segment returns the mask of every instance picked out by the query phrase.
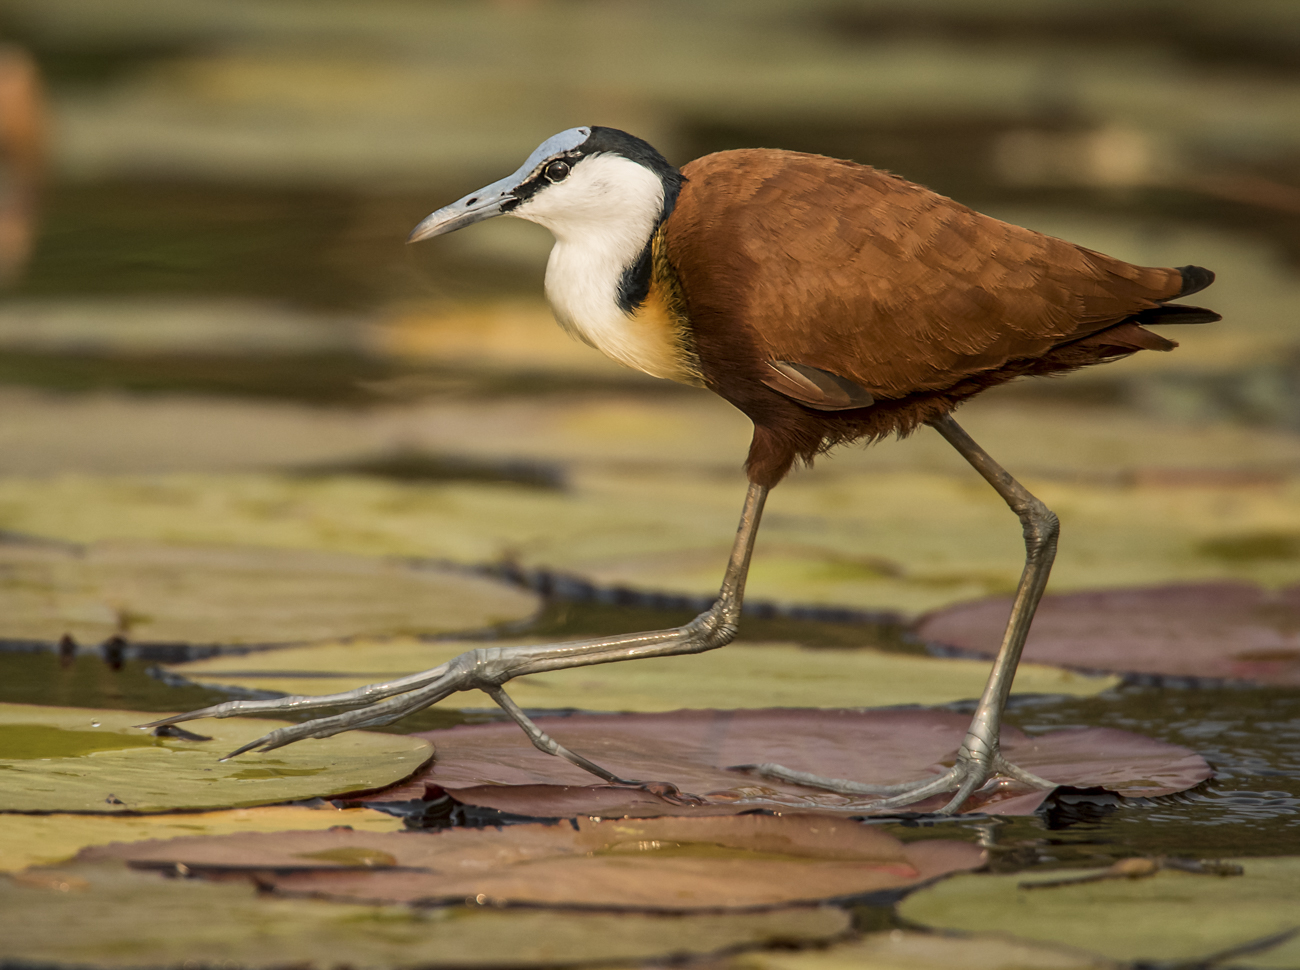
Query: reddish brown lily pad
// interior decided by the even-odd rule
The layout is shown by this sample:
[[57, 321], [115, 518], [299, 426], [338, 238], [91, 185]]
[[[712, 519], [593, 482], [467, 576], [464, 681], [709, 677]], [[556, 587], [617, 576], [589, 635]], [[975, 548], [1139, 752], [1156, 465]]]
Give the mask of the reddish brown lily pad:
[[[640, 817], [693, 814], [733, 814], [757, 809], [855, 815], [872, 814], [872, 798], [843, 796], [730, 771], [727, 766], [773, 762], [798, 770], [871, 783], [894, 783], [928, 777], [951, 764], [970, 721], [966, 714], [921, 709], [826, 710], [822, 709], [769, 709], [539, 718], [536, 723], [565, 745], [625, 777], [671, 783], [703, 799], [703, 805], [674, 804], [640, 790], [600, 784], [584, 771], [535, 749], [513, 723], [467, 725], [417, 735], [435, 743], [435, 763], [412, 780], [367, 798], [378, 802], [420, 798], [428, 785], [440, 786], [459, 802], [527, 815], [553, 817], [583, 815]], [[1012, 762], [1060, 784], [1080, 788], [1102, 787], [1126, 797], [1151, 797], [1185, 790], [1212, 776], [1212, 768], [1192, 750], [1108, 727], [1064, 730], [1034, 737], [1004, 726], [1001, 749]], [[1049, 794], [1005, 779], [971, 797], [963, 811], [1015, 815], [1032, 814]], [[910, 807], [917, 812], [938, 810], [949, 796], [936, 796]]]
[[177, 970], [184, 967], [321, 970], [350, 967], [378, 970], [409, 968], [452, 970], [550, 967], [672, 965], [689, 956], [775, 945], [826, 944], [846, 935], [849, 915], [837, 906], [804, 906], [747, 912], [640, 913], [471, 906], [439, 907], [380, 906], [279, 897], [257, 891], [247, 880], [173, 879], [111, 861], [61, 865], [58, 869], [32, 869], [0, 881], [0, 961], [12, 966], [114, 970]]
[[571, 823], [515, 825], [499, 829], [454, 829], [438, 833], [301, 832], [186, 838], [92, 848], [82, 853], [83, 860], [124, 859], [137, 866], [186, 867], [191, 874], [225, 875], [255, 870], [259, 884], [286, 892], [353, 902], [458, 903], [468, 899], [491, 904], [517, 903], [643, 910], [747, 909], [816, 901], [911, 886], [951, 872], [980, 867], [985, 852], [971, 843], [932, 839], [905, 844], [883, 831], [847, 820], [805, 815], [616, 820], [580, 819]]
[[[1247, 583], [1222, 582], [1049, 595], [1041, 601], [1023, 656], [1035, 662], [1090, 670], [1187, 678], [1210, 678], [1278, 685], [1300, 685], [1300, 587], [1271, 591]], [[955, 606], [923, 617], [915, 632], [928, 641], [987, 656], [996, 654], [1011, 607], [1011, 598], [993, 598]]]

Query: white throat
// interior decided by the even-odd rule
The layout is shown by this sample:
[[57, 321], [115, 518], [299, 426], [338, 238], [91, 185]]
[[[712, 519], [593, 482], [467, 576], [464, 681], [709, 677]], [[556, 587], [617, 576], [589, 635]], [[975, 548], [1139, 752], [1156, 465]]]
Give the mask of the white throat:
[[557, 320], [568, 332], [624, 364], [659, 377], [676, 378], [680, 366], [665, 358], [663, 331], [623, 311], [618, 304], [618, 288], [626, 270], [636, 262], [650, 240], [664, 208], [664, 191], [659, 177], [641, 165], [616, 154], [598, 154], [580, 160], [566, 180], [546, 187], [510, 214], [548, 227], [556, 239], [547, 266], [545, 290]]

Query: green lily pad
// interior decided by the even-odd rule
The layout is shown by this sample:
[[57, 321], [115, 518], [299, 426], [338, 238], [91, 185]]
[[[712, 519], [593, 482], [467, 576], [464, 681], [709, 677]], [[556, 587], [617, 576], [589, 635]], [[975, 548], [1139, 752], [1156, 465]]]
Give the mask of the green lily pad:
[[134, 642], [214, 644], [298, 643], [335, 637], [430, 633], [475, 629], [529, 616], [540, 604], [536, 595], [488, 578], [449, 569], [416, 567], [402, 561], [331, 553], [238, 547], [190, 547], [131, 542], [98, 543], [84, 547], [44, 542], [0, 542], [0, 639], [54, 642], [67, 633], [83, 644], [97, 644], [117, 633]]
[[327, 804], [319, 808], [283, 805], [181, 814], [137, 815], [94, 815], [76, 814], [6, 815], [0, 822], [0, 871], [12, 871], [60, 862], [89, 846], [154, 839], [247, 832], [272, 832], [323, 829], [342, 825], [365, 833], [402, 831], [403, 821], [383, 812], [360, 808], [337, 809]]
[[[739, 470], [745, 442], [722, 460], [712, 420], [696, 425], [675, 409], [643, 409], [646, 429], [678, 428], [652, 475], [645, 468], [649, 431], [629, 437], [623, 424], [597, 435], [610, 402], [600, 397], [573, 411], [545, 411], [535, 402], [508, 408], [475, 402], [433, 412], [431, 426], [458, 429], [425, 443], [434, 452], [491, 458], [522, 435], [536, 440], [509, 455], [552, 462], [572, 455], [565, 491], [463, 483], [402, 483], [349, 474], [319, 479], [253, 474], [8, 478], [0, 482], [0, 528], [82, 542], [125, 538], [315, 549], [370, 555], [428, 556], [468, 563], [502, 560], [572, 573], [601, 584], [715, 596], [730, 547], [746, 482]], [[750, 599], [888, 609], [916, 615], [964, 601], [1013, 591], [1023, 563], [1023, 542], [1014, 515], [938, 436], [924, 431], [903, 442], [837, 453], [814, 474], [792, 476], [771, 499], [747, 588]], [[1053, 592], [1234, 577], [1273, 586], [1297, 583], [1300, 571], [1295, 560], [1225, 560], [1195, 553], [1199, 541], [1264, 522], [1275, 531], [1300, 535], [1300, 509], [1290, 485], [1276, 489], [1212, 484], [1193, 487], [1132, 486], [1124, 466], [1101, 472], [1105, 421], [1090, 427], [1089, 463], [1062, 462], [1070, 474], [1050, 481], [1032, 477], [1045, 425], [1006, 418], [971, 426], [972, 434], [994, 454], [1062, 515], [1065, 534], [1051, 577]], [[1168, 448], [1168, 425], [1147, 426], [1129, 448], [1133, 459]], [[585, 427], [570, 450], [552, 448], [547, 428]], [[745, 419], [719, 401], [720, 412], [744, 437]], [[1213, 447], [1230, 454], [1231, 441], [1214, 437]]]
[[286, 893], [354, 902], [446, 903], [471, 898], [496, 905], [518, 904], [682, 911], [771, 907], [901, 888], [985, 863], [985, 851], [968, 842], [934, 839], [905, 843], [875, 827], [823, 816], [790, 814], [641, 819], [574, 819], [570, 823], [515, 825], [496, 830], [459, 828], [437, 833], [375, 834], [343, 831], [280, 833], [186, 838], [90, 848], [81, 859], [122, 858], [137, 866], [163, 868], [183, 865], [195, 875], [258, 871], [259, 884]]
[[0, 704], [0, 812], [157, 812], [245, 807], [382, 787], [410, 776], [429, 760], [433, 746], [418, 738], [356, 731], [264, 755], [246, 755], [228, 763], [218, 760], [235, 748], [284, 723], [244, 719], [207, 723], [202, 727], [211, 740], [195, 741], [153, 736], [133, 726], [158, 718], [155, 713]]
[[638, 962], [776, 943], [824, 943], [847, 932], [849, 915], [835, 907], [808, 907], [759, 912], [670, 915], [513, 910], [507, 912], [469, 907], [424, 909], [267, 897], [246, 882], [164, 878], [156, 873], [131, 870], [118, 861], [31, 870], [0, 880], [0, 951], [12, 963], [109, 968], [175, 968], [184, 964], [256, 968], [356, 966], [376, 970], [401, 967], [521, 967], [567, 965], [599, 961]]
[[[809, 650], [791, 644], [736, 645], [694, 656], [641, 659], [521, 677], [508, 683], [509, 694], [524, 708], [655, 712], [686, 708], [837, 707], [913, 704], [937, 705], [980, 696], [989, 672], [988, 661], [943, 659], [861, 650]], [[206, 686], [311, 695], [334, 693], [430, 668], [483, 644], [471, 642], [423, 642], [403, 639], [322, 644], [251, 655], [218, 657], [167, 667], [170, 672]], [[1089, 676], [1052, 667], [1024, 663], [1016, 674], [1015, 689], [1018, 693], [1093, 695], [1117, 684], [1118, 678]], [[494, 707], [493, 702], [477, 690], [454, 694], [441, 704], [452, 709]]]
[[859, 940], [820, 949], [766, 951], [739, 955], [725, 964], [726, 970], [955, 970], [1121, 970], [1119, 965], [1096, 954], [993, 936], [957, 937], [896, 929], [889, 932], [870, 934]]
[[[1245, 873], [1240, 876], [1214, 876], [1167, 869], [1142, 879], [1113, 879], [1025, 889], [1032, 882], [1054, 881], [1072, 873], [1056, 872], [1044, 875], [960, 876], [912, 894], [900, 904], [900, 916], [912, 922], [948, 931], [1005, 933], [1026, 940], [1080, 947], [1122, 961], [1195, 960], [1300, 926], [1297, 888], [1300, 884], [1300, 857], [1237, 859]], [[1232, 967], [1293, 968], [1300, 965], [1300, 936], [1260, 952], [1232, 957]]]

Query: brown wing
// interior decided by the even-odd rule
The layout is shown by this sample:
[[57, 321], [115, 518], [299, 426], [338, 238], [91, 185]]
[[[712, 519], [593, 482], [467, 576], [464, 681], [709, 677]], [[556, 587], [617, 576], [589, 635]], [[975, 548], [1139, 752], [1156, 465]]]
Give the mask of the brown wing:
[[761, 379], [766, 386], [784, 395], [818, 410], [830, 411], [849, 410], [870, 406], [874, 401], [873, 396], [858, 384], [836, 374], [810, 366], [788, 361], [766, 361], [768, 371]]
[[[988, 217], [898, 177], [855, 163], [774, 150], [742, 150], [709, 155], [683, 168], [688, 179], [666, 229], [667, 256], [676, 269], [706, 368], [745, 343], [749, 360], [795, 363], [843, 377], [880, 399], [945, 388], [970, 375], [998, 369], [1011, 360], [1041, 357], [1060, 345], [1083, 340], [1179, 294], [1186, 284], [1177, 269], [1139, 267]], [[1135, 326], [1125, 342], [1145, 347], [1164, 340]]]

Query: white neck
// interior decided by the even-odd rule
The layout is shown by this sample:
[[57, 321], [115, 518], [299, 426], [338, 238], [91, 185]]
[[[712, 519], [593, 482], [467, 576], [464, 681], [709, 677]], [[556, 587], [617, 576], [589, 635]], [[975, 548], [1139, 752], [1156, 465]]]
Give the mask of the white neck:
[[664, 333], [623, 311], [618, 304], [618, 288], [626, 270], [635, 263], [647, 245], [662, 214], [664, 202], [663, 186], [658, 176], [641, 165], [613, 153], [590, 156], [577, 163], [567, 180], [544, 188], [511, 214], [548, 227], [556, 238], [547, 266], [545, 291], [558, 321], [568, 332], [624, 364], [659, 377], [674, 377], [679, 367], [665, 359]]

